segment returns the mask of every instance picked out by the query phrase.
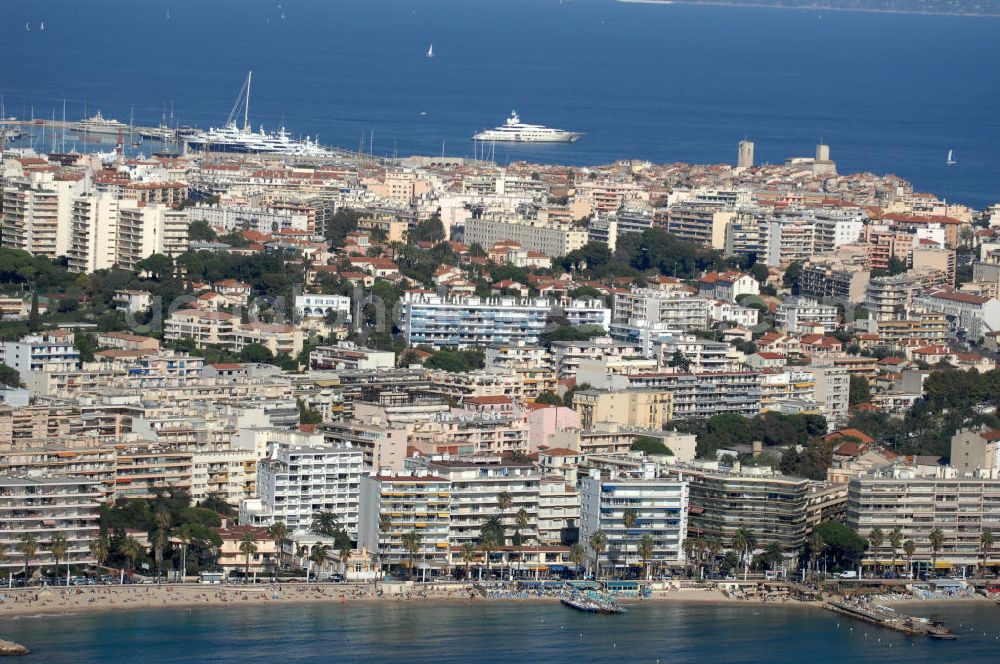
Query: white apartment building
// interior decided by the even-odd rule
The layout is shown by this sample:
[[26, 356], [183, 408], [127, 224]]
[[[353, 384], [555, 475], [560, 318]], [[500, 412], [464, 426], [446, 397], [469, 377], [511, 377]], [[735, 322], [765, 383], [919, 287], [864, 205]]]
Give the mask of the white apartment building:
[[219, 345], [237, 353], [250, 344], [258, 344], [264, 346], [274, 355], [285, 353], [294, 356], [303, 350], [304, 338], [302, 330], [294, 326], [260, 322], [242, 323], [233, 315], [225, 312], [205, 311], [194, 309], [182, 309], [172, 313], [166, 320], [164, 326], [164, 342], [174, 342], [184, 339], [192, 339], [197, 348], [203, 348], [210, 345]]
[[327, 370], [373, 371], [384, 369], [392, 369], [395, 365], [395, 354], [391, 351], [379, 351], [359, 346], [350, 342], [343, 342], [332, 346], [318, 346], [309, 353], [309, 365], [310, 369]]
[[604, 306], [604, 301], [596, 298], [580, 298], [556, 304], [556, 311], [561, 310], [568, 324], [575, 327], [587, 325], [602, 327], [605, 331], [609, 328], [611, 320], [611, 310]]
[[504, 219], [471, 218], [465, 224], [464, 242], [469, 245], [477, 244], [485, 248], [491, 247], [498, 242], [507, 241], [517, 241], [524, 250], [538, 252], [550, 257], [559, 257], [581, 248], [588, 242], [588, 233], [586, 229], [577, 227], [571, 224], [556, 223], [537, 219], [525, 219], [511, 217]]
[[443, 298], [435, 294], [420, 292], [408, 292], [403, 296], [400, 327], [409, 346], [426, 345], [441, 347], [464, 348], [523, 343], [530, 345], [537, 344], [547, 324], [547, 319], [554, 306], [562, 306], [567, 318], [577, 324], [606, 322], [610, 316], [608, 310], [601, 305], [599, 300], [580, 300], [560, 305], [542, 298], [520, 299], [507, 297], [495, 298], [482, 298], [474, 296], [451, 298]]
[[734, 272], [721, 273], [711, 272], [702, 276], [698, 281], [699, 294], [706, 298], [720, 300], [731, 303], [735, 303], [738, 297], [745, 294], [754, 295], [760, 295], [760, 284], [749, 274]]
[[947, 318], [952, 330], [956, 335], [977, 342], [981, 340], [988, 333], [1000, 331], [1000, 300], [944, 289], [936, 289], [914, 297], [914, 307], [921, 311], [941, 314]]
[[255, 344], [263, 346], [269, 350], [273, 355], [286, 354], [294, 357], [303, 350], [304, 338], [302, 329], [296, 326], [273, 323], [251, 322], [249, 323], [240, 323], [233, 325], [231, 342], [229, 348], [234, 352], [241, 352], [247, 345]]
[[824, 208], [814, 210], [811, 215], [814, 221], [815, 235], [815, 253], [821, 253], [832, 252], [840, 246], [857, 242], [864, 227], [867, 216], [861, 208]]
[[107, 193], [81, 196], [74, 199], [72, 205], [70, 235], [70, 245], [67, 251], [68, 269], [75, 272], [91, 272], [115, 267], [117, 259], [117, 245], [119, 199]]
[[770, 218], [763, 226], [763, 241], [766, 264], [771, 267], [782, 267], [794, 262], [805, 262], [815, 253], [815, 224], [811, 219], [790, 217]]
[[836, 306], [822, 304], [813, 299], [804, 297], [789, 297], [780, 303], [775, 312], [775, 323], [779, 328], [791, 334], [798, 334], [803, 333], [805, 324], [818, 324], [823, 326], [824, 330], [831, 331], [837, 329], [838, 319], [838, 312]]
[[[412, 556], [416, 574], [428, 570], [440, 570], [450, 565], [450, 490], [450, 481], [419, 470], [411, 473], [382, 472], [361, 478], [361, 484], [357, 546], [377, 553], [382, 567], [400, 568], [409, 563]], [[416, 532], [418, 538], [417, 551], [412, 554], [403, 547], [403, 536]]]
[[760, 311], [753, 307], [741, 306], [741, 305], [719, 300], [709, 300], [709, 317], [712, 322], [726, 322], [745, 329], [750, 329], [758, 324], [760, 315]]
[[338, 322], [343, 323], [351, 321], [351, 300], [348, 296], [325, 294], [306, 294], [295, 296], [295, 309], [299, 315], [308, 318], [326, 318], [331, 311], [336, 313]]
[[194, 502], [200, 502], [213, 495], [220, 497], [231, 505], [241, 505], [243, 501], [254, 497], [254, 491], [256, 483], [256, 470], [258, 455], [252, 450], [233, 449], [229, 450], [195, 450], [192, 455], [192, 476], [191, 497]]
[[643, 355], [643, 347], [634, 343], [617, 341], [609, 337], [597, 337], [586, 341], [556, 341], [551, 344], [551, 348], [553, 369], [559, 378], [575, 376], [583, 360], [618, 360]]
[[136, 264], [143, 259], [157, 253], [175, 257], [185, 252], [188, 246], [188, 231], [189, 221], [186, 211], [180, 210], [161, 204], [146, 204], [141, 201], [119, 201], [116, 255], [116, 264], [123, 269], [135, 269]]
[[312, 230], [309, 215], [303, 211], [285, 208], [258, 207], [245, 205], [219, 206], [199, 205], [188, 209], [190, 221], [203, 221], [215, 228], [225, 232], [237, 230], [251, 230], [266, 234], [289, 230], [305, 231]]
[[164, 326], [164, 342], [174, 342], [184, 339], [192, 339], [197, 348], [203, 348], [209, 345], [228, 345], [232, 339], [234, 324], [238, 324], [238, 320], [231, 314], [223, 312], [204, 311], [196, 309], [182, 309], [172, 313], [166, 320]]
[[[483, 526], [490, 517], [498, 516], [504, 528], [504, 545], [513, 545], [518, 536], [522, 544], [538, 541], [538, 528], [540, 472], [529, 463], [465, 460], [455, 460], [444, 457], [407, 459], [407, 466], [412, 469], [421, 469], [432, 475], [448, 481], [450, 489], [450, 546], [460, 546], [466, 543], [478, 544]], [[505, 493], [512, 501], [509, 507], [501, 509], [498, 499]], [[526, 526], [518, 527], [517, 516], [522, 509], [526, 518]]]
[[[882, 547], [867, 552], [864, 563], [884, 565], [891, 563], [892, 555], [888, 534], [896, 527], [901, 528], [903, 540], [911, 540], [916, 547], [912, 561], [916, 569], [946, 571], [963, 575], [963, 568], [970, 570], [983, 563], [981, 536], [989, 532], [995, 540], [1000, 537], [1000, 476], [996, 469], [961, 473], [950, 467], [919, 467], [897, 464], [851, 478], [848, 488], [847, 524], [865, 538], [877, 526], [885, 535]], [[931, 547], [930, 534], [937, 527], [943, 536], [942, 547], [935, 552]], [[994, 566], [1000, 563], [995, 548], [987, 557], [987, 564]], [[906, 559], [896, 552], [900, 572], [906, 572]]]
[[95, 563], [94, 558], [90, 551], [90, 542], [99, 535], [99, 504], [102, 499], [100, 482], [70, 477], [22, 477], [0, 474], [0, 543], [7, 552], [5, 559], [0, 561], [0, 574], [17, 573], [24, 568], [24, 556], [16, 552], [21, 536], [32, 535], [37, 539], [38, 550], [29, 561], [30, 573], [34, 573], [42, 565], [49, 567], [57, 563], [51, 551], [51, 541], [54, 536], [61, 535], [67, 539], [67, 553], [58, 561], [60, 565], [70, 564], [81, 565]]
[[675, 353], [680, 352], [689, 363], [688, 372], [699, 373], [718, 371], [734, 371], [740, 368], [741, 362], [740, 354], [729, 343], [710, 341], [691, 335], [678, 335], [654, 345], [654, 350], [659, 366], [668, 367], [674, 358]]
[[917, 275], [908, 272], [891, 276], [877, 277], [870, 280], [865, 290], [865, 307], [874, 321], [894, 321], [907, 319], [912, 309], [913, 297], [920, 289], [920, 281]]
[[357, 535], [359, 498], [361, 477], [367, 470], [364, 465], [364, 453], [362, 449], [348, 444], [335, 445], [326, 444], [312, 446], [276, 445], [268, 458], [257, 463], [257, 492], [260, 500], [259, 507], [251, 501], [245, 502], [241, 510], [241, 525], [268, 525], [281, 520], [293, 531], [310, 529], [314, 516], [320, 512], [333, 512], [341, 527], [353, 537]]
[[707, 300], [682, 291], [668, 292], [645, 288], [638, 288], [628, 292], [615, 294], [611, 328], [611, 335], [617, 339], [638, 342], [642, 330], [682, 330], [707, 329], [709, 325], [709, 304]]
[[734, 210], [726, 208], [723, 204], [700, 201], [685, 201], [669, 207], [667, 231], [676, 237], [709, 247], [721, 250], [725, 248], [726, 232], [727, 227], [738, 216]]
[[850, 376], [846, 368], [840, 367], [817, 366], [813, 365], [807, 368], [813, 373], [814, 385], [814, 399], [819, 404], [822, 414], [826, 417], [828, 429], [833, 430], [846, 425], [849, 415]]
[[2, 344], [3, 355], [0, 359], [5, 364], [15, 369], [20, 373], [22, 380], [27, 380], [31, 372], [54, 372], [75, 370], [79, 365], [79, 354], [75, 346], [75, 338], [73, 333], [65, 330], [52, 330], [41, 334], [29, 335], [18, 341], [7, 341]]
[[529, 449], [529, 434], [526, 422], [520, 418], [501, 415], [497, 413], [456, 415], [451, 413], [443, 413], [429, 420], [414, 423], [409, 427], [408, 444], [428, 454], [499, 455], [516, 451], [527, 453]]
[[70, 235], [73, 199], [84, 192], [87, 185], [86, 179], [76, 174], [61, 174], [49, 172], [35, 172], [21, 178], [13, 179], [3, 188], [2, 220], [0, 224], [0, 240], [3, 246], [23, 250], [55, 260], [67, 254], [71, 244]]
[[[608, 472], [595, 469], [580, 481], [581, 505], [580, 540], [587, 552], [587, 558], [602, 569], [626, 571], [630, 565], [676, 566], [685, 563], [683, 543], [687, 535], [688, 482], [674, 478], [657, 478], [654, 465], [648, 464], [633, 473]], [[590, 545], [590, 537], [599, 530], [607, 536], [607, 551], [599, 556]], [[653, 541], [653, 553], [650, 559], [643, 561], [638, 551], [639, 543], [644, 534], [651, 536]], [[627, 510], [636, 517], [634, 526], [626, 527], [625, 518]]]

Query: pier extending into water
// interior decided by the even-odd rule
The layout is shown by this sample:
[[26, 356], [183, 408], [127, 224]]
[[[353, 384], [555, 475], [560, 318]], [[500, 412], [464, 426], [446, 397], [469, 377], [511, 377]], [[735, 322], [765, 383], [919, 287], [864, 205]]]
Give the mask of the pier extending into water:
[[881, 612], [871, 610], [845, 602], [832, 600], [824, 603], [822, 607], [837, 613], [878, 626], [913, 636], [924, 636], [937, 639], [950, 640], [958, 638], [953, 632], [941, 623], [922, 618], [900, 615], [890, 609]]
[[[137, 138], [187, 151], [185, 139], [203, 130], [192, 127], [174, 128], [124, 124], [115, 131], [89, 130], [81, 125], [82, 120], [69, 120], [49, 119], [17, 120], [0, 117], [0, 150], [5, 145], [5, 138], [20, 140], [29, 135], [33, 136], [39, 132], [45, 132], [51, 136], [68, 135], [84, 138], [86, 142], [110, 144], [107, 142], [122, 140], [127, 146], [134, 145]], [[285, 157], [298, 163], [319, 164], [334, 159], [362, 162], [385, 162], [386, 159], [376, 157], [368, 153], [323, 145], [319, 146], [329, 154], [323, 156], [307, 155], [287, 155], [262, 153], [270, 157]], [[241, 154], [239, 153], [220, 153], [224, 154]], [[248, 157], [254, 153], [246, 153]]]

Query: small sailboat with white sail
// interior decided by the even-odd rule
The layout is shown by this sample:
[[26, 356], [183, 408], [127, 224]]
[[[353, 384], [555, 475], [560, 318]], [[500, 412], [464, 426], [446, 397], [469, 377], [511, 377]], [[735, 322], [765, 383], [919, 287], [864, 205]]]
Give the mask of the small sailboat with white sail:
[[431, 42], [427, 51], [426, 56], [428, 58], [434, 58], [433, 45]]
[[952, 149], [949, 149], [946, 160], [946, 165], [954, 165], [958, 162], [954, 158], [954, 153]]

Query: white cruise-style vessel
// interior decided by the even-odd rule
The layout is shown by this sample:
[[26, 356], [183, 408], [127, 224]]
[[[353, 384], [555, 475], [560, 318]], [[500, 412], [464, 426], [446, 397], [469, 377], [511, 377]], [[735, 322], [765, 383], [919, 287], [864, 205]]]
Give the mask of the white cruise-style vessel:
[[[216, 152], [224, 152], [310, 156], [325, 156], [330, 153], [309, 137], [304, 140], [295, 140], [282, 128], [277, 132], [266, 132], [262, 126], [258, 131], [253, 131], [249, 124], [249, 103], [252, 72], [250, 72], [233, 109], [225, 125], [219, 128], [212, 128], [184, 138], [184, 142], [193, 149]], [[239, 106], [243, 107], [243, 127], [236, 125], [235, 116]]]
[[72, 128], [75, 132], [93, 134], [107, 134], [116, 135], [120, 132], [129, 130], [129, 126], [115, 119], [104, 118], [99, 110], [95, 115], [75, 123]]
[[503, 125], [490, 129], [483, 130], [472, 137], [475, 141], [504, 142], [575, 142], [584, 134], [539, 125], [522, 123], [516, 111], [512, 111], [510, 116]]

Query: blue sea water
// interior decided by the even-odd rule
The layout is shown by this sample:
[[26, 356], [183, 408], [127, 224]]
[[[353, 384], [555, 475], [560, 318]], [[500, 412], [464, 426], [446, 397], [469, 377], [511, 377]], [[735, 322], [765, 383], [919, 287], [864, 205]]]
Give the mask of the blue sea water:
[[[251, 122], [274, 128], [283, 122], [294, 135], [319, 135], [322, 142], [352, 148], [371, 146], [376, 154], [473, 154], [472, 132], [500, 123], [513, 107], [526, 120], [587, 133], [574, 145], [495, 148], [497, 161], [521, 159], [578, 164], [605, 163], [618, 158], [709, 163], [734, 161], [737, 141], [745, 136], [756, 142], [758, 161], [777, 163], [789, 156], [810, 156], [820, 138], [828, 142], [842, 172], [895, 173], [945, 198], [981, 207], [1000, 201], [1000, 19], [623, 3], [606, 0], [282, 0], [191, 0], [3, 0], [0, 4], [0, 84], [9, 115], [61, 116], [64, 98], [71, 118], [99, 109], [106, 115], [156, 124], [171, 105], [179, 122], [207, 127], [224, 122], [248, 69], [255, 70]], [[944, 165], [948, 149], [954, 149], [958, 165]], [[423, 56], [433, 41], [436, 58]]]
[[768, 606], [708, 606], [650, 603], [634, 606], [623, 617], [583, 614], [552, 604], [487, 604], [467, 605], [387, 603], [206, 608], [191, 610], [144, 610], [85, 615], [7, 620], [0, 623], [0, 637], [23, 643], [33, 650], [32, 660], [55, 664], [65, 662], [209, 662], [224, 664], [325, 661], [359, 664], [382, 662], [422, 662], [468, 664], [533, 661], [551, 663], [617, 662], [788, 664], [839, 662], [866, 664], [906, 661], [910, 664], [993, 661], [999, 644], [1000, 613], [995, 606], [960, 606], [920, 611], [927, 616], [938, 610], [960, 636], [956, 641], [940, 642], [888, 632], [814, 608], [797, 609]]

